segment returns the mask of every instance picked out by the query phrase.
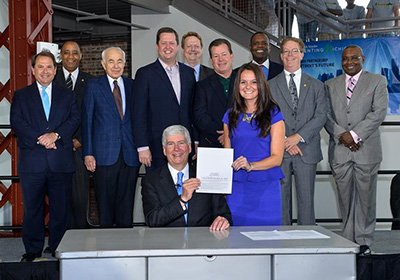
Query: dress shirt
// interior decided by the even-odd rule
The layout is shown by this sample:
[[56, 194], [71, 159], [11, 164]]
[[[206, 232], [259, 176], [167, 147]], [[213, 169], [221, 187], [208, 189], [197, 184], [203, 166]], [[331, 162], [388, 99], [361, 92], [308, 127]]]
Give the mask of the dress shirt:
[[[196, 64], [193, 68], [194, 69], [194, 73], [196, 82], [199, 81], [200, 75], [200, 64]], [[189, 65], [188, 65], [188, 66], [192, 67]]]
[[63, 67], [62, 68], [65, 80], [67, 80], [68, 77], [70, 73], [73, 87], [72, 85], [72, 90], [74, 90], [76, 84], [77, 78], [79, 74], [79, 68], [77, 68], [72, 72], [70, 72]]
[[[350, 78], [352, 77], [354, 79], [355, 87], [357, 86], [358, 80], [362, 72], [362, 69], [360, 72], [353, 76], [351, 76], [347, 74], [344, 75], [346, 75], [345, 86], [345, 93], [347, 90], [347, 84]], [[362, 140], [358, 135], [357, 133], [352, 130], [350, 130], [350, 134], [351, 134], [353, 139], [355, 143], [358, 143], [362, 141]]]
[[[45, 90], [49, 98], [49, 103], [51, 109], [52, 97], [52, 83], [50, 83], [46, 88]], [[42, 89], [44, 86], [40, 84], [40, 83], [36, 81], [38, 88], [39, 92], [39, 96], [41, 94], [42, 90]]]
[[[183, 172], [184, 174], [183, 179], [182, 177], [182, 182], [183, 182], [188, 179], [189, 179], [189, 166], [187, 163], [183, 170], [177, 170], [174, 168], [168, 163], [168, 168], [170, 172], [174, 182], [175, 186], [177, 185], [177, 176], [178, 172]], [[183, 184], [182, 187], [183, 189]]]
[[108, 81], [110, 85], [111, 92], [113, 91], [114, 87], [114, 80], [117, 80], [119, 88], [120, 88], [122, 103], [122, 107], [124, 115], [125, 115], [126, 101], [124, 83], [122, 77], [120, 77], [117, 79], [111, 78], [111, 77], [107, 75]]
[[[179, 66], [178, 62], [175, 62], [175, 64], [171, 66], [170, 66], [166, 64], [160, 59], [159, 60], [160, 62], [167, 74], [172, 85], [178, 101], [179, 104], [180, 102], [181, 92], [180, 75], [179, 70]], [[171, 67], [171, 71], [167, 69]]]

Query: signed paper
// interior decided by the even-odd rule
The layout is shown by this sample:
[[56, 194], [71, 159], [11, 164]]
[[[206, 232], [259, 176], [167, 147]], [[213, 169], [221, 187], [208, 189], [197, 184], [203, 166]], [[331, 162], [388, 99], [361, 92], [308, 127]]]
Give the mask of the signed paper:
[[331, 237], [325, 235], [314, 230], [294, 230], [282, 231], [275, 230], [271, 231], [263, 231], [243, 232], [240, 233], [255, 241], [260, 240], [287, 240], [308, 239], [326, 239]]
[[199, 147], [197, 153], [197, 170], [196, 177], [200, 179], [201, 183], [200, 188], [195, 192], [202, 193], [215, 193], [230, 194], [232, 190], [232, 182], [233, 170], [231, 166], [233, 161], [233, 149], [217, 148], [207, 148]]

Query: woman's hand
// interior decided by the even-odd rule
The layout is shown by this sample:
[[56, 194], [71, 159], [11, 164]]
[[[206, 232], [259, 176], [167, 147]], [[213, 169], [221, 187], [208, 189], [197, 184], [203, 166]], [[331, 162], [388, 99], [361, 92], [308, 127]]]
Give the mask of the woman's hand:
[[242, 169], [246, 170], [248, 172], [252, 170], [253, 168], [253, 164], [248, 161], [246, 157], [242, 156], [240, 156], [233, 162], [232, 166], [235, 171]]

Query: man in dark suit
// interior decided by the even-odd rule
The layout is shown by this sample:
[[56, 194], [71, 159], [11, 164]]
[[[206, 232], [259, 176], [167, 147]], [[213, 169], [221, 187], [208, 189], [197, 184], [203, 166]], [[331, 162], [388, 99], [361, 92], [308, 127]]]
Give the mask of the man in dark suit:
[[139, 69], [136, 74], [135, 80], [134, 125], [135, 140], [138, 148], [140, 162], [145, 165], [147, 169], [162, 166], [166, 162], [161, 143], [161, 139], [162, 131], [168, 126], [175, 124], [180, 124], [186, 127], [190, 132], [192, 129], [192, 109], [195, 80], [194, 73], [192, 68], [176, 61], [179, 45], [179, 37], [175, 30], [169, 27], [163, 27], [157, 31], [156, 41], [158, 54], [158, 59], [154, 62]]
[[196, 193], [196, 189], [200, 186], [200, 180], [196, 178], [193, 172], [189, 167], [188, 158], [191, 151], [191, 141], [189, 133], [187, 129], [180, 125], [174, 125], [166, 128], [162, 135], [163, 152], [167, 158], [168, 162], [159, 168], [151, 171], [142, 179], [142, 196], [144, 213], [147, 225], [154, 227], [210, 226], [210, 230], [226, 230], [232, 223], [231, 214], [223, 194], [214, 194]]
[[109, 227], [127, 228], [132, 227], [133, 219], [133, 206], [139, 165], [136, 147], [133, 137], [132, 125], [133, 87], [133, 80], [122, 76], [125, 64], [125, 52], [118, 47], [109, 47], [102, 52], [102, 65], [107, 75], [92, 79], [88, 82], [83, 103], [82, 126], [83, 153], [85, 165], [89, 171], [94, 172], [95, 190], [99, 213], [100, 226], [104, 228]]
[[269, 38], [266, 33], [262, 32], [256, 32], [251, 36], [250, 43], [250, 50], [253, 59], [252, 62], [258, 65], [262, 68], [264, 74], [267, 78], [268, 81], [273, 78], [283, 71], [283, 66], [280, 64], [274, 62], [269, 59], [270, 49], [270, 43]]
[[183, 52], [184, 59], [184, 63], [194, 69], [195, 80], [200, 81], [213, 74], [214, 73], [213, 69], [201, 64], [200, 63], [203, 51], [203, 44], [202, 39], [198, 33], [194, 32], [188, 32], [182, 36], [181, 45]]
[[330, 135], [329, 150], [329, 161], [336, 184], [340, 209], [343, 222], [343, 237], [360, 244], [360, 255], [371, 255], [370, 247], [373, 241], [376, 221], [376, 194], [378, 170], [382, 159], [382, 148], [379, 127], [386, 117], [388, 102], [387, 80], [384, 76], [366, 72], [363, 68], [365, 57], [361, 48], [355, 45], [351, 45], [344, 48], [342, 54], [342, 67], [345, 73], [333, 79], [326, 81], [326, 85], [329, 103], [329, 110], [328, 119], [325, 126]]
[[326, 122], [327, 102], [323, 83], [316, 79], [304, 73], [301, 68], [301, 61], [304, 55], [304, 44], [301, 39], [288, 37], [281, 42], [281, 57], [284, 67], [284, 71], [269, 82], [271, 92], [274, 99], [278, 104], [285, 118], [285, 129], [286, 133], [285, 150], [282, 167], [285, 177], [282, 181], [282, 223], [285, 225], [291, 224], [292, 212], [291, 213], [292, 199], [292, 174], [294, 175], [296, 191], [297, 205], [297, 223], [301, 225], [315, 225], [314, 198], [314, 189], [317, 163], [322, 160], [322, 154], [320, 144], [320, 132]]
[[[76, 229], [88, 228], [87, 217], [88, 198], [89, 182], [89, 174], [85, 166], [82, 158], [81, 143], [81, 133], [80, 126], [73, 138], [73, 144], [76, 170], [73, 177], [71, 204], [72, 213], [71, 214], [71, 228]], [[93, 76], [80, 70], [79, 67], [82, 55], [79, 45], [73, 41], [65, 41], [61, 49], [62, 68], [58, 69], [55, 78], [55, 82], [59, 85], [71, 89], [75, 93], [79, 110], [79, 115], [81, 115], [82, 102], [86, 85], [87, 83]]]
[[18, 169], [24, 200], [23, 240], [26, 252], [20, 261], [31, 261], [41, 256], [44, 245], [45, 237], [44, 212], [45, 198], [47, 194], [49, 205], [49, 241], [50, 251], [53, 255], [64, 234], [68, 227], [69, 219], [70, 196], [72, 180], [72, 175], [75, 169], [72, 148], [72, 137], [78, 127], [80, 119], [79, 113], [76, 103], [76, 99], [71, 90], [57, 86], [53, 81], [56, 71], [56, 64], [54, 56], [49, 52], [42, 51], [32, 58], [32, 71], [37, 81], [29, 86], [15, 92], [11, 107], [10, 120], [12, 128], [17, 136], [19, 156]]
[[233, 56], [231, 45], [229, 41], [219, 37], [209, 44], [209, 53], [215, 73], [204, 80], [197, 83], [193, 110], [195, 126], [198, 132], [199, 146], [204, 147], [223, 147], [223, 126], [222, 119], [226, 111], [231, 104], [232, 100], [233, 87], [236, 75], [236, 71], [232, 70]]

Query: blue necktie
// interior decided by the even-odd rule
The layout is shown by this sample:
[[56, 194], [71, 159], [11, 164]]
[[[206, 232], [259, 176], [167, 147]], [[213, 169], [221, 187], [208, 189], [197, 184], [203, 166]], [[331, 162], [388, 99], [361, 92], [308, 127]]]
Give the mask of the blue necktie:
[[268, 80], [268, 78], [269, 70], [266, 66], [262, 65], [262, 70], [264, 74], [266, 79]]
[[49, 118], [50, 106], [50, 102], [49, 97], [46, 91], [47, 87], [48, 86], [43, 86], [41, 92], [41, 97], [44, 110], [46, 117], [47, 121]]
[[[183, 179], [184, 173], [182, 172], [178, 172], [177, 175], [177, 192], [179, 196], [182, 195], [183, 187]], [[185, 220], [185, 223], [187, 223], [187, 212], [184, 216]], [[186, 210], [188, 206], [188, 205], [186, 202]]]

